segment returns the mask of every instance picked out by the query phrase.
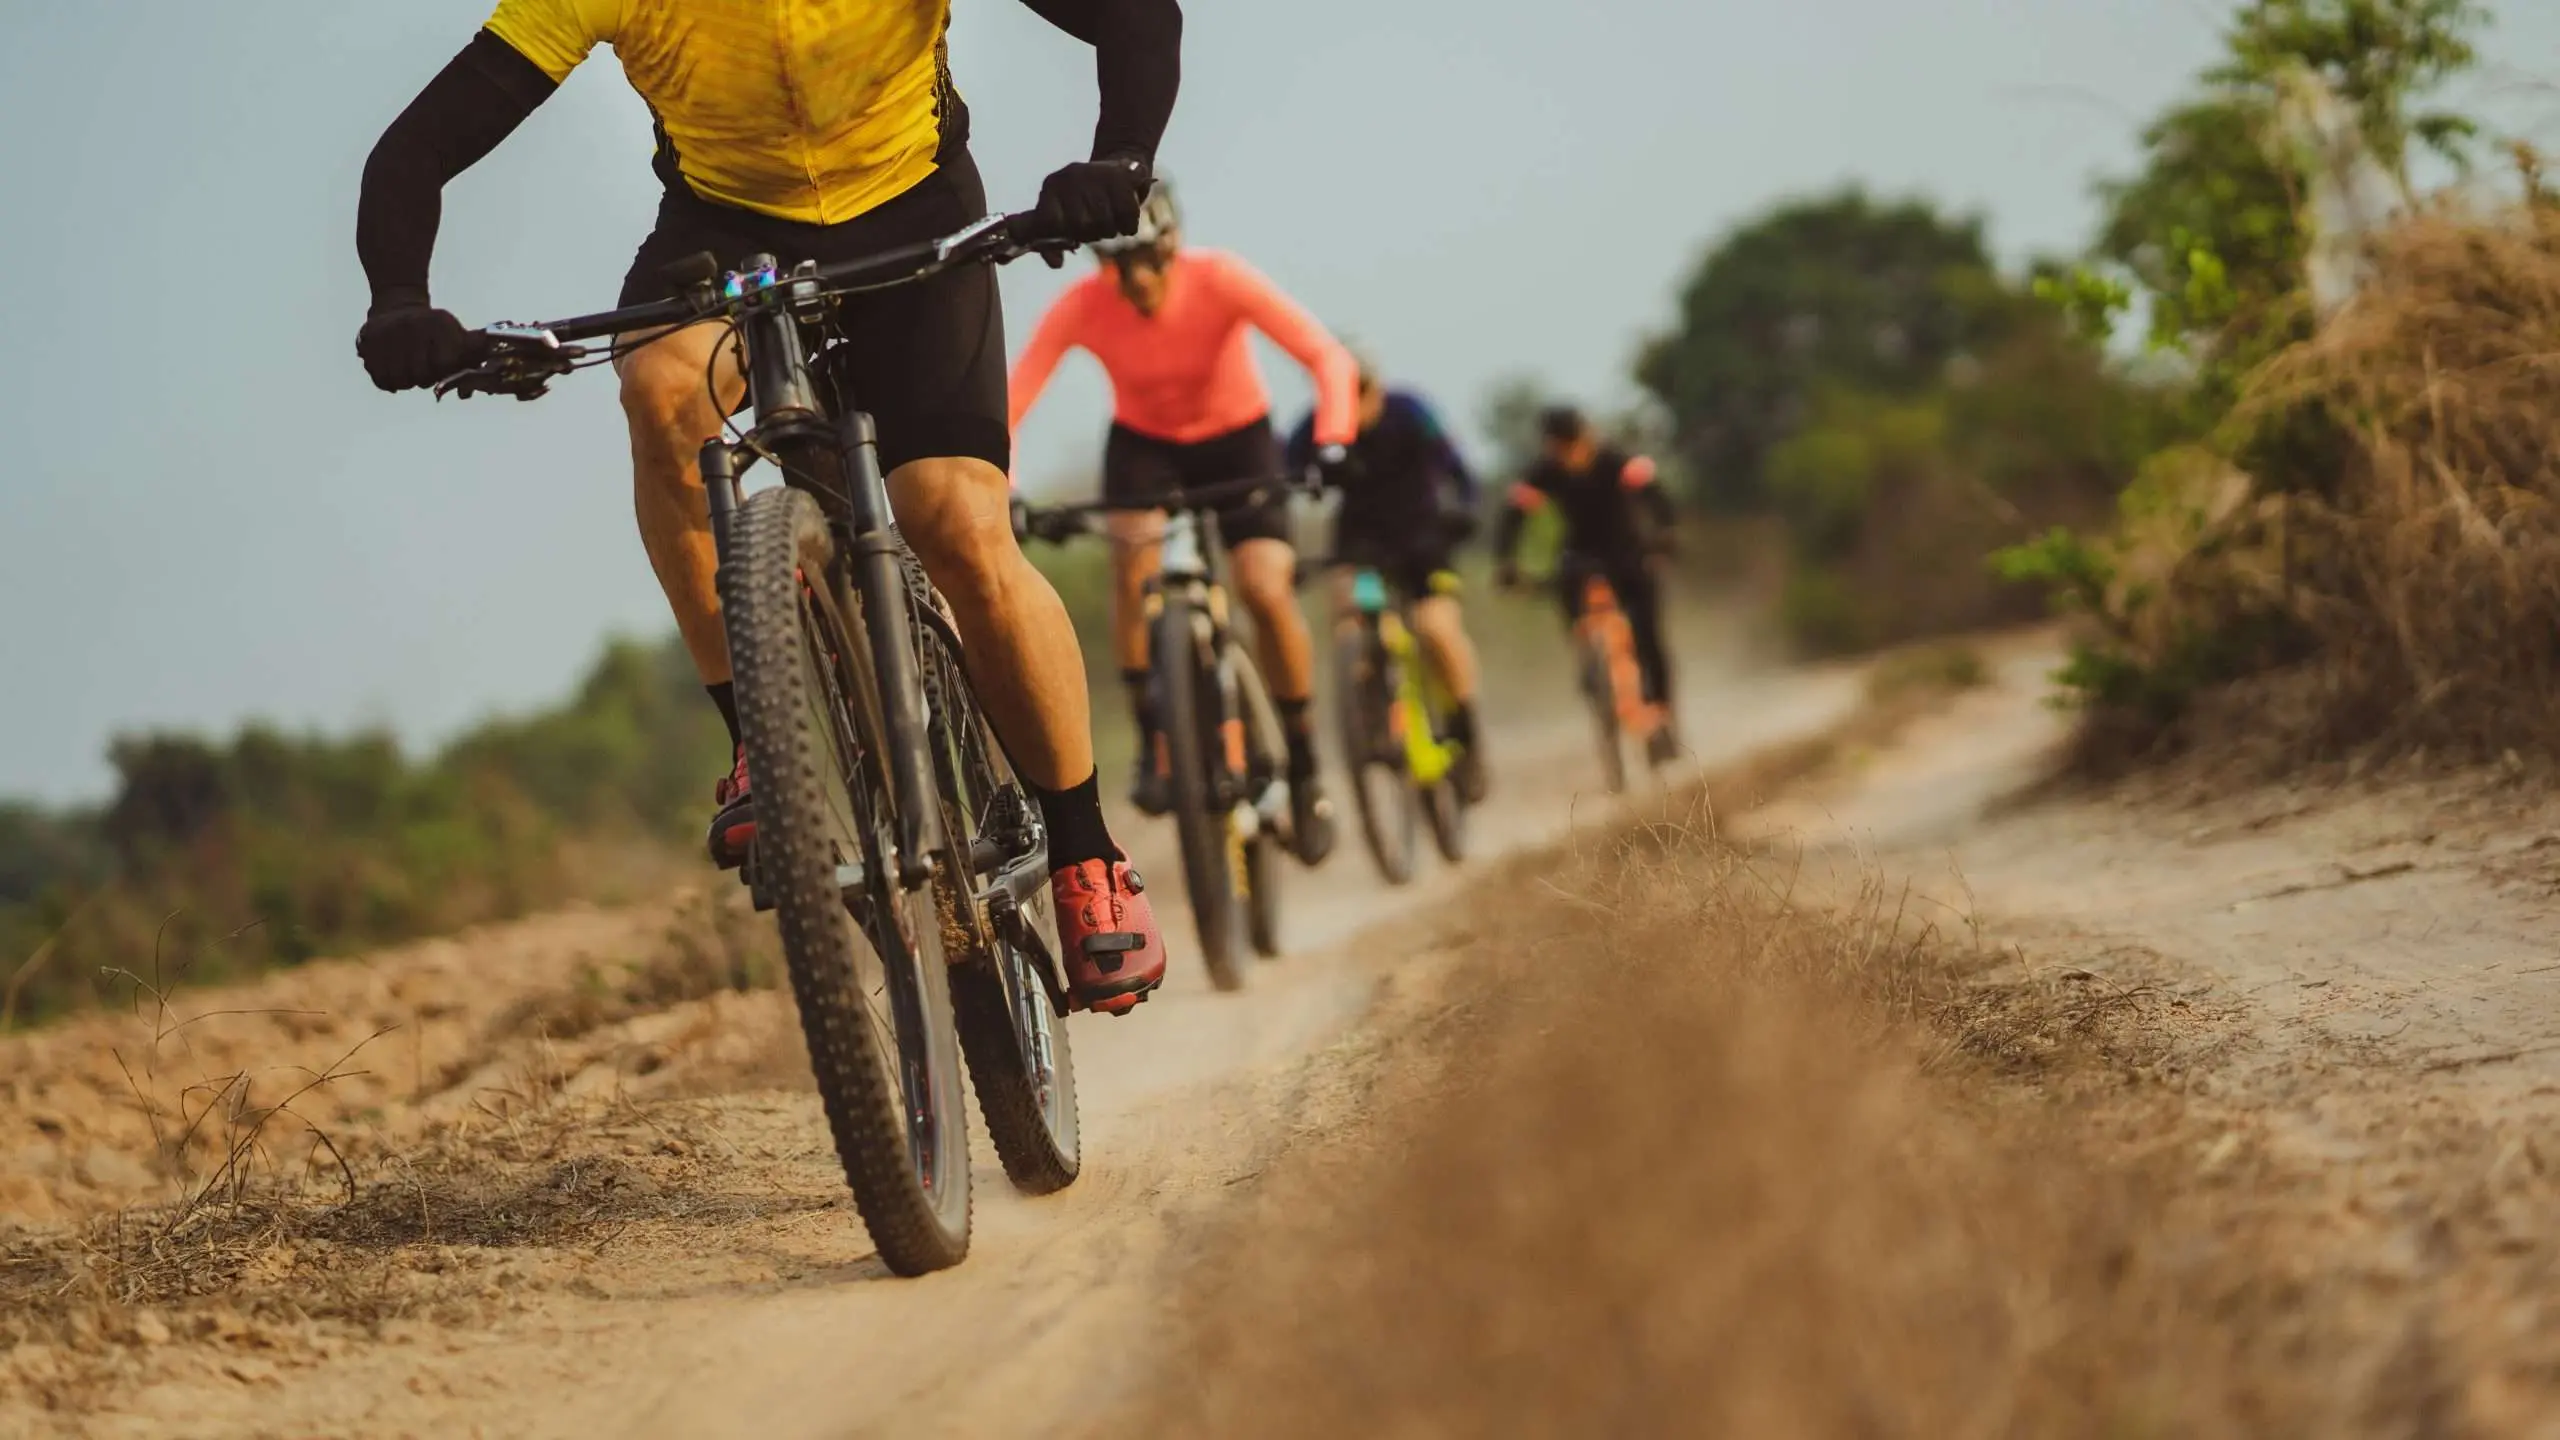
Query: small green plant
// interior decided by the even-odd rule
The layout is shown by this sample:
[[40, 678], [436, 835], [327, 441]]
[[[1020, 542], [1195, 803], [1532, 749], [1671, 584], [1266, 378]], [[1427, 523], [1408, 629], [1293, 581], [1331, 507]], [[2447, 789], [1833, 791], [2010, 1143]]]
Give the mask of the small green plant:
[[2114, 566], [2093, 542], [2065, 527], [2055, 527], [2033, 539], [1995, 551], [1990, 561], [1994, 573], [2007, 582], [2042, 585], [2052, 594], [2057, 605], [2075, 612], [2104, 616], [2107, 611], [2107, 594], [2115, 579]]

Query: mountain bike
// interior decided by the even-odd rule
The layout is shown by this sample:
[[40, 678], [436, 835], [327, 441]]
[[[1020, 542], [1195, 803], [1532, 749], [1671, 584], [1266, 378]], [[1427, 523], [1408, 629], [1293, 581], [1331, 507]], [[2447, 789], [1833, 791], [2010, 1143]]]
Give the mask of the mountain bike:
[[1354, 565], [1350, 571], [1351, 615], [1337, 631], [1335, 651], [1336, 713], [1362, 831], [1383, 878], [1392, 884], [1408, 883], [1416, 868], [1420, 822], [1426, 818], [1440, 854], [1452, 864], [1465, 858], [1465, 805], [1454, 775], [1460, 752], [1449, 736], [1448, 719], [1455, 707], [1437, 670], [1422, 652], [1407, 617], [1404, 600], [1375, 568]]
[[[893, 525], [870, 421], [825, 355], [836, 342], [835, 296], [923, 279], [955, 265], [1062, 256], [1066, 247], [1029, 238], [1021, 217], [989, 217], [944, 238], [831, 265], [782, 270], [766, 255], [726, 274], [708, 253], [668, 268], [677, 298], [544, 324], [489, 326], [487, 359], [439, 384], [437, 395], [540, 397], [553, 380], [698, 322], [727, 325], [745, 376], [752, 423], [700, 450], [744, 749], [755, 781], [756, 835], [741, 874], [758, 909], [774, 911], [818, 1088], [841, 1165], [881, 1259], [899, 1275], [956, 1265], [968, 1251], [972, 1203], [962, 1072], [964, 1060], [1000, 1161], [1018, 1188], [1044, 1194], [1075, 1180], [1082, 1153], [1042, 821], [969, 689], [955, 631]], [[746, 493], [740, 476], [760, 460], [778, 470], [781, 483]]]
[[1582, 604], [1573, 630], [1579, 684], [1593, 717], [1606, 782], [1613, 793], [1622, 793], [1628, 788], [1627, 745], [1641, 746], [1650, 765], [1658, 769], [1676, 757], [1676, 744], [1667, 707], [1645, 700], [1631, 624], [1606, 578], [1595, 571], [1582, 577]]
[[1280, 954], [1279, 880], [1292, 838], [1285, 738], [1278, 713], [1231, 603], [1215, 510], [1296, 486], [1288, 479], [1258, 478], [1190, 489], [1168, 504], [1116, 505], [1102, 502], [1026, 508], [1023, 524], [1029, 533], [1057, 544], [1093, 530], [1094, 518], [1115, 509], [1167, 511], [1159, 571], [1146, 589], [1150, 683], [1171, 791], [1185, 885], [1207, 971], [1215, 988], [1232, 992], [1247, 983], [1246, 948], [1267, 958]]

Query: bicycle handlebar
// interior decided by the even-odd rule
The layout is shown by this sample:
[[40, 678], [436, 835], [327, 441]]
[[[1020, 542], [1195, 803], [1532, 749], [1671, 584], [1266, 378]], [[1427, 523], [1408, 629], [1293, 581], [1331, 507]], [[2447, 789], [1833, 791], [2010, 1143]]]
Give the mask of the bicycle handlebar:
[[1231, 504], [1251, 502], [1275, 490], [1284, 494], [1308, 493], [1316, 487], [1310, 476], [1285, 474], [1274, 476], [1259, 476], [1188, 488], [1169, 498], [1142, 500], [1094, 500], [1051, 505], [1025, 505], [1023, 511], [1028, 534], [1059, 545], [1081, 533], [1092, 533], [1091, 521], [1104, 514], [1215, 510]]
[[783, 289], [794, 306], [926, 279], [956, 265], [971, 263], [1003, 264], [1036, 252], [1057, 267], [1075, 244], [1039, 235], [1027, 213], [985, 217], [949, 235], [823, 266], [804, 264], [793, 271], [708, 272], [685, 293], [665, 300], [546, 322], [493, 324], [476, 332], [492, 345], [487, 359], [436, 384], [436, 395], [514, 394], [519, 399], [536, 398], [550, 380], [597, 358], [582, 342], [695, 322], [737, 312], [766, 290]]

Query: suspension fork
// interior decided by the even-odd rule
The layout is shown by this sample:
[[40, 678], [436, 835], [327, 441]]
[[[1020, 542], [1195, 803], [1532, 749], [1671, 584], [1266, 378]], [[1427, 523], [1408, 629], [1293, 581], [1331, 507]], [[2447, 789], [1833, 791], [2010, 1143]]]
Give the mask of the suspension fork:
[[[850, 408], [830, 425], [798, 324], [786, 301], [782, 292], [744, 316], [748, 394], [755, 413], [757, 442], [796, 451], [819, 464], [815, 475], [785, 475], [811, 489], [838, 528], [843, 565], [823, 582], [836, 586], [839, 612], [858, 609], [868, 643], [885, 729], [884, 742], [894, 815], [898, 881], [909, 889], [928, 881], [950, 844], [932, 766], [920, 665], [913, 645], [911, 601], [870, 416]], [[699, 456], [716, 547], [725, 560], [729, 528], [742, 498], [737, 481], [740, 448], [714, 438]], [[771, 268], [765, 257], [751, 257], [747, 269]]]
[[931, 879], [936, 859], [948, 848], [938, 790], [934, 780], [921, 669], [914, 645], [910, 592], [877, 454], [875, 426], [869, 414], [854, 410], [837, 422], [847, 490], [850, 584], [861, 600], [886, 727], [891, 791], [896, 801], [901, 883], [911, 888]]

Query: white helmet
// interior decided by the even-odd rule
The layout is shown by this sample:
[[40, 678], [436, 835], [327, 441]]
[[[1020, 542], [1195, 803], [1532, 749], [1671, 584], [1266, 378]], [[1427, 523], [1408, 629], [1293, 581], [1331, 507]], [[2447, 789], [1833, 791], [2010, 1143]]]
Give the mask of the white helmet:
[[1141, 204], [1136, 230], [1133, 234], [1095, 243], [1092, 248], [1097, 255], [1109, 258], [1161, 247], [1167, 235], [1179, 229], [1179, 214], [1169, 182], [1160, 176], [1154, 180]]

